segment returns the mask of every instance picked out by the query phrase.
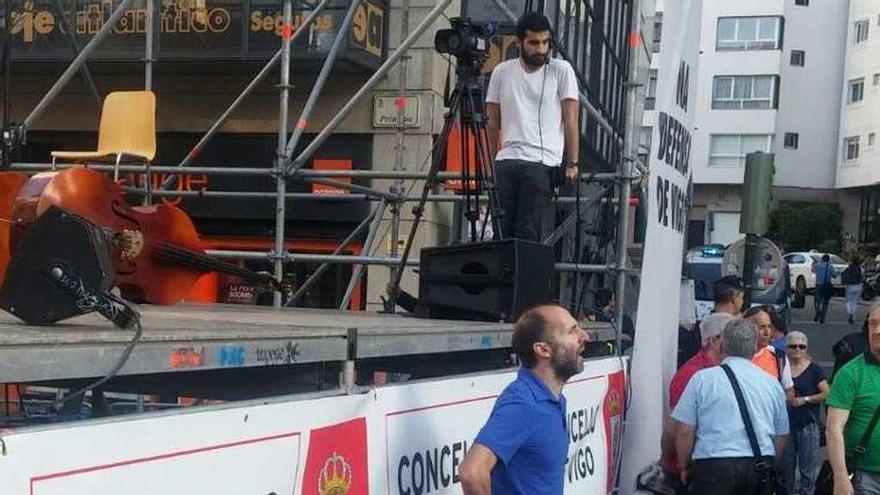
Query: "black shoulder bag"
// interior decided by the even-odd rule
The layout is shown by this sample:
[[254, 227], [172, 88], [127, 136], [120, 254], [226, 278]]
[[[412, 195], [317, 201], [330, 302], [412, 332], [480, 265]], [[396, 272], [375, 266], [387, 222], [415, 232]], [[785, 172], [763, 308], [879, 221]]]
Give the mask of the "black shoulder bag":
[[743, 395], [742, 391], [736, 378], [729, 366], [723, 363], [721, 366], [728, 378], [734, 391], [740, 413], [744, 424], [755, 461], [756, 472], [758, 476], [758, 481], [759, 493], [772, 493], [773, 488], [775, 488], [775, 473], [773, 463], [764, 460], [762, 455], [748, 410]]
[[[851, 477], [857, 466], [858, 460], [867, 450], [867, 446], [871, 436], [880, 418], [880, 406], [878, 406], [864, 434], [857, 445], [853, 449], [853, 454], [846, 457], [847, 472]], [[822, 465], [818, 474], [816, 482], [814, 495], [832, 495], [834, 482], [832, 469], [829, 461], [825, 460]]]

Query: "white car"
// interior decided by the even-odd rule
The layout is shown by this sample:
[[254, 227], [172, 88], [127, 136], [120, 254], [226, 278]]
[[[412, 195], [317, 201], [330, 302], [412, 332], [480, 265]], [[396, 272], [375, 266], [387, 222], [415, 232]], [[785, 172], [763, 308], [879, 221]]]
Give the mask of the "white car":
[[803, 292], [814, 289], [816, 284], [816, 276], [812, 269], [814, 263], [819, 262], [824, 254], [829, 254], [831, 262], [838, 274], [832, 281], [835, 286], [841, 286], [841, 279], [840, 274], [847, 268], [848, 264], [845, 260], [838, 256], [833, 254], [814, 251], [808, 252], [794, 252], [786, 254], [784, 258], [790, 267], [792, 290], [799, 292]]

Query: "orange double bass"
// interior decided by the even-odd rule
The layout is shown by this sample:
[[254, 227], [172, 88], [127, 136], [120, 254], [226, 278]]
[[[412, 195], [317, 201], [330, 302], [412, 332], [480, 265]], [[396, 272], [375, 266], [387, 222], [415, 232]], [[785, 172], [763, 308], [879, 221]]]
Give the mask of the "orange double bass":
[[281, 285], [266, 273], [258, 273], [205, 255], [197, 230], [190, 219], [180, 208], [165, 204], [132, 207], [125, 200], [120, 185], [98, 172], [84, 168], [72, 168], [63, 171], [37, 174], [30, 178], [20, 190], [12, 211], [13, 226], [11, 240], [13, 246], [29, 226], [44, 212], [53, 205], [79, 215], [104, 228], [113, 239], [112, 259], [117, 273], [116, 283], [125, 298], [132, 301], [159, 304], [174, 304], [184, 299], [199, 277], [208, 271], [218, 271], [238, 276], [249, 282], [280, 290]]

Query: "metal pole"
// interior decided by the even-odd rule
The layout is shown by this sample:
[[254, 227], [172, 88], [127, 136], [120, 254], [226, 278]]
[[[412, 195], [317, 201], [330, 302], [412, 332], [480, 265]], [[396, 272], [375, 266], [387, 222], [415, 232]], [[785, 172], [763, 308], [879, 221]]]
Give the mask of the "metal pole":
[[[423, 180], [428, 177], [428, 172], [381, 170], [322, 170], [302, 169], [297, 172], [297, 179], [312, 178], [350, 178]], [[275, 168], [239, 167], [199, 167], [155, 166], [150, 169], [156, 173], [199, 173], [209, 175], [275, 175]], [[604, 173], [592, 174], [586, 173], [581, 175], [582, 179], [587, 182], [616, 182], [621, 179], [632, 179], [616, 173]], [[33, 163], [17, 162], [10, 165], [12, 170], [29, 171], [42, 171], [51, 170], [51, 163]], [[138, 165], [128, 165], [122, 164], [118, 167], [119, 172], [143, 172], [145, 167]], [[437, 179], [441, 180], [460, 179], [461, 174], [457, 172], [438, 172]], [[105, 171], [115, 171], [117, 167], [113, 165], [89, 164], [90, 169]], [[79, 166], [75, 164], [56, 164], [56, 169], [73, 168]], [[341, 187], [345, 185], [334, 182], [328, 184]]]
[[[60, 27], [67, 35], [74, 57], [79, 54], [79, 47], [73, 30], [71, 30], [66, 18], [63, 7], [58, 0], [53, 0], [53, 3], [58, 13], [58, 19]], [[99, 111], [102, 107], [102, 98], [95, 84], [87, 64], [83, 64], [81, 74], [83, 80], [91, 93]]]
[[6, 138], [9, 131], [11, 104], [10, 100], [11, 88], [11, 70], [12, 48], [10, 41], [12, 28], [10, 15], [11, 4], [11, 0], [4, 0], [4, 12], [2, 65], [3, 75], [3, 104], [2, 131], [3, 135], [0, 138], [2, 141], [2, 169], [5, 170], [9, 169], [11, 162], [12, 140]]
[[288, 157], [292, 155], [302, 136], [317, 100], [321, 93], [336, 61], [338, 53], [343, 41], [347, 39], [349, 27], [359, 4], [359, 0], [352, 0], [350, 4], [349, 8], [343, 21], [339, 28], [330, 50], [319, 74], [314, 83], [308, 98], [301, 112], [291, 137], [287, 141], [286, 147], [284, 151], [284, 156]]
[[122, 0], [120, 4], [94, 37], [90, 40], [79, 54], [71, 63], [48, 92], [44, 96], [23, 122], [23, 128], [25, 132], [32, 127], [35, 122], [42, 114], [48, 106], [85, 62], [87, 58], [98, 45], [111, 31], [133, 0]]
[[[407, 76], [409, 55], [404, 54], [399, 65], [398, 84], [397, 127], [395, 138], [395, 158], [394, 171], [404, 171], [406, 97], [407, 93]], [[399, 256], [400, 220], [400, 201], [393, 201], [391, 210], [390, 255], [395, 258]], [[401, 40], [409, 35], [409, 0], [403, 0], [401, 7]], [[402, 181], [398, 179], [393, 182], [390, 192], [397, 195], [401, 195], [403, 191]], [[387, 313], [396, 313], [396, 304], [392, 301], [385, 309]], [[389, 270], [389, 279], [396, 280], [396, 269], [392, 266]]]
[[145, 76], [144, 89], [148, 91], [152, 91], [153, 85], [154, 42], [155, 16], [155, 0], [146, 0], [146, 26], [145, 57], [144, 62]]
[[[300, 262], [312, 262], [338, 264], [356, 264], [386, 266], [398, 266], [401, 260], [388, 257], [339, 255], [302, 253], [286, 253], [288, 261], [293, 263]], [[638, 276], [638, 269], [619, 269], [614, 265], [581, 264], [565, 263], [554, 263], [554, 270], [562, 272], [580, 272], [607, 273], [617, 271], [622, 271], [633, 276]], [[219, 250], [206, 250], [207, 255], [223, 259], [238, 259], [265, 260], [272, 256], [271, 252]], [[413, 267], [419, 266], [419, 259], [406, 259], [406, 266]]]
[[[367, 237], [363, 243], [362, 253], [366, 252], [366, 256], [370, 256], [373, 250], [372, 247], [384, 213], [387, 204], [384, 200], [379, 205], [370, 227]], [[357, 264], [352, 269], [352, 275], [341, 303], [339, 309], [345, 309], [350, 305], [350, 301], [355, 288], [360, 281], [362, 275], [365, 267], [365, 264]]]
[[[274, 278], [282, 281], [285, 257], [283, 253], [285, 252], [286, 181], [283, 174], [284, 170], [284, 155], [287, 136], [287, 128], [289, 109], [290, 75], [290, 58], [293, 16], [292, 11], [292, 0], [284, 0], [283, 8], [282, 46], [280, 84], [279, 121], [277, 151], [275, 159], [276, 187], [277, 191], [274, 254]], [[282, 293], [276, 290], [273, 294], [273, 307], [282, 307]]]
[[[309, 278], [300, 285], [287, 301], [286, 306], [290, 307], [295, 305], [296, 301], [305, 293], [306, 289], [312, 285], [326, 270], [331, 265], [328, 263], [323, 263], [311, 274]], [[359, 225], [337, 246], [331, 255], [340, 255], [347, 247], [360, 233], [364, 228], [370, 224], [378, 209], [378, 204], [369, 215], [363, 219]]]
[[[153, 88], [154, 39], [155, 29], [155, 0], [146, 0], [145, 36], [144, 79], [144, 89], [151, 92]], [[145, 177], [144, 186], [145, 192], [144, 205], [152, 205], [152, 178], [150, 170], [150, 163], [148, 160], [145, 164]]]
[[399, 62], [403, 55], [421, 36], [446, 9], [452, 0], [441, 0], [428, 14], [409, 37], [404, 40], [398, 48], [382, 65], [373, 75], [349, 100], [337, 113], [325, 127], [287, 168], [286, 173], [290, 174], [302, 167], [332, 133], [335, 128], [343, 121], [358, 102], [366, 95], [371, 92], [374, 86], [385, 77], [388, 71]]
[[742, 310], [750, 308], [751, 306], [753, 292], [755, 291], [755, 271], [757, 260], [759, 236], [752, 234], [746, 234], [745, 238], [744, 253], [743, 280], [745, 285], [744, 298]]
[[517, 19], [516, 15], [513, 12], [502, 0], [493, 0], [494, 3], [504, 15], [515, 22]]
[[[629, 225], [629, 197], [631, 193], [631, 180], [622, 179], [619, 188], [617, 240], [617, 266], [615, 298], [615, 310], [614, 321], [616, 337], [616, 353], [621, 353], [626, 284], [626, 272], [627, 248]], [[621, 174], [626, 177], [631, 175], [632, 163], [628, 158], [635, 155], [635, 112], [639, 87], [637, 65], [639, 45], [631, 45], [628, 72], [628, 84], [626, 84], [627, 108], [625, 122], [625, 130], [630, 133], [628, 137], [624, 142], [624, 153], [621, 162]], [[630, 29], [633, 33], [637, 32], [639, 24], [641, 8], [641, 0], [632, 0], [631, 7]]]
[[390, 201], [396, 199], [396, 196], [390, 193], [365, 186], [355, 184], [336, 181], [328, 179], [296, 177], [296, 180], [309, 183], [323, 184], [346, 190], [358, 192], [384, 199]]
[[[281, 58], [283, 50], [279, 49], [224, 112], [177, 166], [183, 169], [199, 155], [201, 151], [225, 123], [232, 114], [256, 88], [274, 68]], [[322, 11], [327, 7], [331, 0], [322, 0], [303, 22], [302, 26], [309, 26]], [[163, 183], [160, 189], [167, 190], [173, 183], [175, 175], [171, 174]], [[308, 29], [302, 28], [295, 31], [291, 38], [291, 43]], [[179, 173], [186, 173], [179, 169]]]

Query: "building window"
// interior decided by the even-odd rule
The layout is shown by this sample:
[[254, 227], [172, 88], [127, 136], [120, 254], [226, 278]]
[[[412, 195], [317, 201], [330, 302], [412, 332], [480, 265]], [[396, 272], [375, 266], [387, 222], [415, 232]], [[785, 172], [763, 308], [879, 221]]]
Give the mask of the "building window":
[[653, 27], [652, 50], [653, 53], [658, 53], [660, 50], [662, 35], [662, 25], [663, 23], [662, 12], [656, 12], [654, 19]]
[[809, 0], [795, 0], [795, 5], [798, 6], [809, 6]]
[[849, 81], [848, 90], [848, 103], [850, 104], [860, 102], [864, 99], [864, 78], [858, 78], [860, 79], [851, 80]]
[[720, 51], [743, 50], [772, 50], [779, 49], [781, 45], [781, 17], [730, 17], [718, 19], [716, 46], [716, 50]]
[[758, 135], [716, 134], [710, 136], [710, 154], [708, 164], [711, 167], [744, 167], [746, 154], [758, 151], [765, 152], [769, 152], [771, 148], [772, 135]]
[[644, 126], [640, 128], [639, 139], [639, 153], [646, 153], [650, 154], [652, 141], [653, 131], [653, 127], [648, 126]]
[[859, 146], [860, 136], [852, 136], [844, 138], [844, 159], [847, 161], [853, 161], [858, 159], [859, 155]]
[[873, 133], [869, 133], [868, 138], [868, 146], [874, 146], [875, 144], [876, 138], [876, 134], [872, 132]]
[[652, 69], [650, 72], [648, 83], [646, 87], [646, 91], [644, 107], [645, 110], [654, 110], [656, 105], [657, 74], [657, 70]]
[[791, 50], [791, 57], [790, 62], [792, 66], [798, 66], [803, 67], [805, 64], [805, 51], [801, 50]]
[[875, 73], [873, 76], [873, 85], [876, 86], [880, 85], [880, 73]]
[[716, 76], [714, 80], [712, 109], [775, 109], [775, 100], [777, 76]]
[[854, 25], [854, 44], [859, 44], [867, 41], [869, 34], [869, 19], [861, 19], [863, 20], [856, 21]]
[[784, 138], [784, 147], [787, 149], [797, 149], [799, 144], [799, 133], [785, 133]]

